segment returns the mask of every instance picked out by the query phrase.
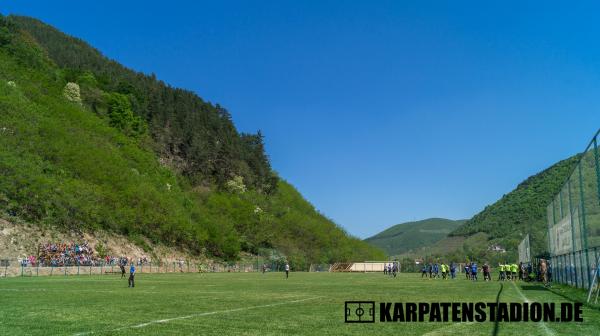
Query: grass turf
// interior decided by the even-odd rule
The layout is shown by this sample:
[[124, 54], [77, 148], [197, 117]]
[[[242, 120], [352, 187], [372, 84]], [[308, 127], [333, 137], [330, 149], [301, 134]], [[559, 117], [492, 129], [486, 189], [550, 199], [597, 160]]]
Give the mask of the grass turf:
[[[584, 323], [500, 323], [495, 326], [493, 322], [475, 323], [400, 323], [344, 324], [344, 300], [370, 300], [378, 302], [495, 302], [500, 289], [500, 283], [470, 282], [461, 277], [454, 280], [425, 280], [414, 274], [400, 274], [398, 278], [392, 279], [381, 274], [293, 273], [287, 281], [282, 273], [212, 273], [208, 274], [141, 274], [137, 276], [135, 288], [127, 288], [127, 280], [114, 275], [90, 276], [12, 278], [0, 279], [0, 335], [260, 335], [365, 335], [374, 334], [417, 335], [454, 335], [465, 333], [472, 335], [499, 335], [600, 335], [600, 310], [584, 307]], [[567, 298], [537, 286], [517, 283], [504, 283], [499, 299], [506, 302], [522, 302], [526, 300], [542, 302], [564, 302]]]

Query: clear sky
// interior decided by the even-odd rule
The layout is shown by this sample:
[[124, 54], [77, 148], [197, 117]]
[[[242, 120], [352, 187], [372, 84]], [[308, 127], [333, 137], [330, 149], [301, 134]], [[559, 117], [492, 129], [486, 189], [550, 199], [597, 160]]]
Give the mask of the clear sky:
[[396, 223], [431, 217], [468, 218], [513, 189], [521, 180], [583, 149], [600, 125], [600, 35], [599, 6], [580, 2], [548, 2], [504, 1], [496, 5], [474, 2], [434, 1], [91, 1], [0, 1], [0, 13], [30, 15], [83, 39], [126, 66], [158, 76], [170, 84], [195, 91], [205, 99], [228, 107], [239, 129], [246, 132], [263, 131], [273, 167], [304, 194], [322, 212], [356, 236], [365, 238]]

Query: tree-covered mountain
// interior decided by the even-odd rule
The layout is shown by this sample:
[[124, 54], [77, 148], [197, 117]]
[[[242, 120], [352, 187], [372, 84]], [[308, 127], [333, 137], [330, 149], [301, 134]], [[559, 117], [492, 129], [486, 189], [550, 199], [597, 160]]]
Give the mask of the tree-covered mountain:
[[507, 250], [507, 256], [503, 257], [512, 260], [516, 258], [518, 245], [526, 234], [530, 234], [533, 254], [543, 254], [547, 252], [547, 225], [546, 216], [547, 206], [559, 191], [566, 179], [573, 170], [581, 155], [577, 155], [559, 162], [541, 172], [530, 177], [523, 181], [512, 191], [494, 203], [488, 206], [450, 234], [450, 236], [469, 236], [479, 233], [487, 233], [488, 241], [487, 246], [476, 248], [467, 247], [465, 251], [459, 251], [458, 255], [468, 255], [480, 258], [492, 258], [495, 252], [487, 251], [488, 246], [494, 244], [499, 244]]
[[252, 186], [257, 190], [268, 192], [277, 187], [277, 179], [271, 170], [268, 158], [264, 150], [262, 134], [240, 134], [234, 126], [230, 114], [224, 107], [206, 102], [194, 93], [186, 90], [172, 87], [159, 80], [155, 76], [134, 71], [106, 57], [82, 40], [67, 35], [52, 27], [32, 18], [19, 16], [10, 16], [10, 21], [17, 27], [27, 32], [43, 49], [48, 56], [61, 70], [66, 81], [78, 83], [82, 89], [82, 99], [91, 110], [100, 115], [109, 113], [111, 103], [103, 96], [107, 93], [116, 94], [125, 97], [132, 112], [147, 123], [149, 132], [154, 141], [155, 149], [161, 159], [175, 167], [196, 184], [214, 184], [221, 186], [235, 176], [242, 176], [246, 185]]
[[353, 237], [320, 213], [291, 186], [273, 172], [264, 148], [261, 134], [240, 134], [233, 125], [230, 114], [222, 107], [205, 102], [194, 93], [169, 86], [155, 78], [126, 68], [106, 58], [83, 41], [70, 37], [32, 18], [0, 16], [0, 216], [61, 229], [84, 231], [105, 230], [125, 235], [141, 243], [146, 239], [168, 245], [183, 247], [196, 254], [206, 254], [227, 259], [235, 259], [241, 251], [256, 253], [263, 249], [275, 249], [287, 256], [298, 270], [309, 263], [382, 258], [382, 252]]
[[398, 255], [411, 250], [416, 249], [433, 244], [446, 237], [451, 232], [464, 223], [466, 220], [452, 220], [440, 218], [432, 218], [423, 220], [398, 224], [364, 240], [372, 245], [382, 249], [389, 255]]
[[[534, 255], [547, 254], [547, 206], [555, 195], [560, 191], [566, 179], [572, 172], [581, 155], [576, 155], [561, 161], [521, 182], [515, 189], [468, 220], [451, 223], [447, 220], [436, 219], [397, 225], [365, 240], [373, 245], [381, 248], [389, 254], [398, 256], [407, 262], [415, 258], [426, 258], [430, 260], [443, 259], [455, 261], [474, 260], [493, 263], [517, 259], [517, 247], [526, 234], [531, 234], [531, 250]], [[596, 192], [593, 165], [593, 155], [586, 155], [583, 172], [585, 176], [583, 180], [589, 182], [585, 192], [590, 193]], [[425, 224], [435, 227], [454, 226], [448, 231], [437, 235], [427, 234], [427, 230], [422, 231]], [[489, 250], [491, 245], [498, 245], [505, 249], [505, 253]], [[591, 231], [600, 226], [599, 221], [590, 221], [589, 227]], [[586, 209], [597, 209], [588, 203], [597, 198], [587, 196]], [[600, 218], [595, 212], [586, 214], [592, 218]]]

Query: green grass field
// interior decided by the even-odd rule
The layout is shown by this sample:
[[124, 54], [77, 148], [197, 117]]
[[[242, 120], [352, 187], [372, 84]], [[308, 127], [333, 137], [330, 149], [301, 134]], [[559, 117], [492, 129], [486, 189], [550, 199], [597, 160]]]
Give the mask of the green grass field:
[[[13, 278], [0, 279], [0, 335], [285, 335], [467, 335], [600, 335], [600, 310], [584, 307], [584, 323], [499, 323], [496, 327], [493, 322], [477, 323], [398, 323], [344, 324], [344, 300], [370, 300], [378, 302], [440, 302], [445, 301], [470, 302], [495, 302], [501, 286], [499, 282], [486, 283], [482, 282], [474, 283], [460, 277], [455, 280], [422, 280], [418, 274], [402, 274], [394, 280], [381, 274], [293, 273], [287, 281], [282, 273], [212, 273], [208, 274], [139, 274], [135, 288], [127, 288], [127, 280], [114, 275], [92, 276]], [[498, 300], [509, 302], [522, 302], [526, 299], [541, 302], [561, 302], [567, 299], [542, 288], [525, 284], [504, 283]]]

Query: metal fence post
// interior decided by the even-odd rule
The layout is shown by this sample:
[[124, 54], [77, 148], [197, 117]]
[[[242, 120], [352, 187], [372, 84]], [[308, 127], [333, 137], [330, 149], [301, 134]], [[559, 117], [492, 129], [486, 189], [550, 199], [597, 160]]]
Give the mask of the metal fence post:
[[565, 261], [565, 256], [563, 255], [561, 255], [561, 283], [565, 284], [567, 283], [566, 278]]
[[578, 263], [578, 252], [573, 252], [574, 257], [573, 258], [573, 267], [575, 275], [576, 281], [576, 288], [579, 288], [580, 286], [580, 281], [581, 277], [580, 270]]
[[[597, 247], [594, 247], [594, 261], [597, 261], [598, 259], [597, 251]], [[598, 265], [595, 265], [594, 272], [594, 277], [597, 274], [598, 270], [597, 271]], [[591, 277], [590, 272], [588, 272], [588, 277]], [[590, 266], [588, 262], [588, 270]], [[590, 285], [591, 287], [591, 282], [588, 282]]]
[[[580, 161], [578, 164], [579, 179], [580, 189], [581, 214], [583, 228], [584, 248], [587, 252], [588, 245], [587, 237], [588, 235], [586, 220], [585, 204], [584, 199], [585, 199], [584, 192], [583, 176], [582, 173], [581, 165], [583, 161]], [[587, 274], [588, 284], [592, 283], [591, 282], [591, 275], [589, 271], [589, 258], [588, 253], [586, 253], [586, 264], [588, 269]]]
[[[568, 202], [569, 208], [570, 224], [571, 228], [572, 240], [572, 245], [571, 254], [572, 256], [570, 266], [572, 277], [574, 276], [575, 286], [578, 287], [577, 272], [575, 265], [575, 252], [576, 248], [575, 237], [575, 232], [573, 220], [573, 215], [574, 213], [571, 188], [571, 178], [570, 176], [567, 182]], [[571, 279], [572, 284], [574, 279]]]
[[599, 201], [600, 199], [600, 162], [598, 150], [597, 145], [597, 136], [599, 135], [596, 135], [593, 140], [594, 148], [595, 166], [596, 170], [597, 184], [597, 190]]

